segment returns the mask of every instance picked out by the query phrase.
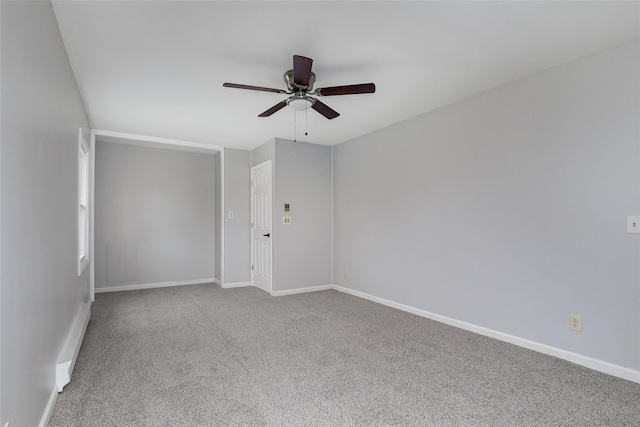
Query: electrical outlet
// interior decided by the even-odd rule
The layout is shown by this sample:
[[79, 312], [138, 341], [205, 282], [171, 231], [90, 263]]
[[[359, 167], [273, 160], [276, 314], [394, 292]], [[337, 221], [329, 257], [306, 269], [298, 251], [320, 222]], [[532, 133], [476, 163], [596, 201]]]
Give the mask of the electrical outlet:
[[229, 211], [228, 214], [228, 218], [230, 219], [234, 219], [234, 213], [233, 211]]
[[573, 314], [571, 315], [570, 316], [570, 330], [578, 332], [582, 332], [583, 330], [583, 320], [582, 316]]
[[291, 217], [283, 217], [283, 224], [287, 225], [290, 224], [291, 224]]

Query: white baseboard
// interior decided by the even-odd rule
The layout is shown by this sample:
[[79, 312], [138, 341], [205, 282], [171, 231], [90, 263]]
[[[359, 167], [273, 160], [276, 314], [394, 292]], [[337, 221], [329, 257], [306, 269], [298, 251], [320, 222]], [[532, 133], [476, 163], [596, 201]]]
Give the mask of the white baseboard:
[[221, 285], [221, 287], [226, 289], [230, 288], [234, 288], [251, 286], [251, 282], [235, 282], [233, 283], [226, 283]]
[[47, 427], [53, 411], [58, 395], [58, 391], [55, 386], [52, 390], [46, 406], [42, 416], [38, 425], [40, 427]]
[[206, 279], [202, 279], [186, 281], [182, 281], [166, 282], [145, 284], [127, 285], [95, 288], [95, 293], [100, 293], [146, 289], [179, 286], [193, 285], [198, 284], [215, 283], [217, 279], [211, 278]]
[[64, 386], [69, 383], [86, 330], [90, 317], [90, 313], [91, 301], [82, 305], [75, 319], [58, 359], [56, 366], [56, 387], [58, 392], [62, 391]]
[[272, 291], [269, 293], [273, 296], [283, 296], [296, 294], [303, 293], [320, 291], [332, 289], [335, 289], [334, 285], [328, 284], [330, 285], [322, 285], [310, 287], [278, 291]]
[[213, 280], [213, 284], [214, 283], [217, 285], [222, 287], [222, 283], [221, 280], [214, 278]]
[[640, 371], [631, 369], [547, 345], [486, 328], [440, 315], [399, 303], [381, 298], [358, 291], [332, 284], [331, 288], [339, 291], [420, 316], [502, 341], [565, 360], [601, 372], [637, 383], [640, 383]]

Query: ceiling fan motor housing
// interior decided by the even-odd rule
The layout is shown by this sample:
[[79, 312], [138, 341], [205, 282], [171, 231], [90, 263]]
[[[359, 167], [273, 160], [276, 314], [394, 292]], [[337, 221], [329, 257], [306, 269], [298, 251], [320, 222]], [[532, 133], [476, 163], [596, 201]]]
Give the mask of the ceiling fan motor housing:
[[309, 80], [309, 85], [305, 87], [306, 86], [301, 86], [294, 83], [294, 69], [287, 71], [284, 75], [284, 80], [286, 84], [289, 91], [294, 93], [303, 92], [303, 93], [311, 91], [315, 82], [316, 78], [315, 73], [311, 72]]

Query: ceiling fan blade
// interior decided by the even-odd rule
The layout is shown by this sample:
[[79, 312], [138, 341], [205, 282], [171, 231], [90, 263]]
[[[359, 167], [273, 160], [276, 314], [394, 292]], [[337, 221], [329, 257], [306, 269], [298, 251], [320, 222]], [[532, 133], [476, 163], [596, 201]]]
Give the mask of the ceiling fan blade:
[[223, 85], [224, 87], [233, 88], [252, 90], [269, 92], [278, 93], [284, 94], [287, 93], [286, 91], [279, 89], [270, 88], [262, 87], [247, 85], [231, 83], [224, 83]]
[[339, 116], [340, 114], [334, 110], [327, 106], [327, 105], [316, 99], [313, 105], [312, 104], [312, 108], [324, 116], [328, 119], [333, 119]]
[[310, 82], [311, 75], [311, 71], [313, 60], [304, 56], [294, 55], [293, 58], [293, 62], [294, 82], [296, 85], [308, 87]]
[[285, 101], [281, 101], [281, 102], [275, 105], [262, 113], [257, 116], [259, 117], [268, 117], [274, 113], [285, 107], [287, 105]]
[[344, 95], [352, 94], [375, 93], [375, 83], [363, 83], [365, 84], [360, 84], [341, 86], [328, 87], [324, 88], [319, 88], [315, 90], [316, 94], [323, 96]]

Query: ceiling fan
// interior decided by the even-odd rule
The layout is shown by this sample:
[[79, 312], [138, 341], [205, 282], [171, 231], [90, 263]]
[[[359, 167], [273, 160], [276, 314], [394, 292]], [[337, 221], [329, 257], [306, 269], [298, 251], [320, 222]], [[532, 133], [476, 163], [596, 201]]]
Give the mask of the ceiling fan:
[[224, 83], [223, 87], [287, 94], [291, 96], [263, 112], [257, 117], [268, 117], [288, 105], [298, 111], [304, 111], [311, 107], [328, 119], [334, 119], [340, 114], [312, 96], [328, 96], [371, 93], [375, 93], [375, 83], [370, 83], [320, 88], [313, 90], [313, 85], [315, 81], [315, 74], [311, 71], [313, 60], [303, 56], [293, 55], [293, 69], [288, 71], [284, 75], [284, 79], [287, 86], [287, 90], [262, 87], [232, 83]]

